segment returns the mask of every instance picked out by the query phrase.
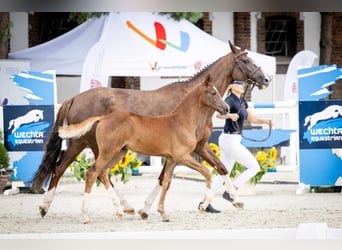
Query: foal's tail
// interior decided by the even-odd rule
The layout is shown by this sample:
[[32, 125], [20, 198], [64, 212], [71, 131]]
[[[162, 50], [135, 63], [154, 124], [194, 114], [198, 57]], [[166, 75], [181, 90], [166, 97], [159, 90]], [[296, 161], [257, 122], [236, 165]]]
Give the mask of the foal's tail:
[[44, 184], [48, 182], [55, 170], [57, 162], [61, 156], [62, 152], [62, 139], [63, 138], [59, 137], [58, 128], [63, 125], [64, 120], [67, 119], [67, 115], [73, 102], [73, 98], [71, 98], [62, 103], [61, 107], [59, 109], [54, 126], [52, 130], [48, 141], [45, 147], [45, 152], [41, 163], [33, 178], [30, 182], [32, 190], [36, 192], [39, 192]]
[[81, 122], [81, 123], [69, 125], [70, 126], [63, 126], [59, 128], [59, 136], [64, 139], [69, 138], [78, 138], [84, 135], [93, 127], [94, 123], [102, 119], [105, 116], [93, 116], [95, 117], [91, 117]]

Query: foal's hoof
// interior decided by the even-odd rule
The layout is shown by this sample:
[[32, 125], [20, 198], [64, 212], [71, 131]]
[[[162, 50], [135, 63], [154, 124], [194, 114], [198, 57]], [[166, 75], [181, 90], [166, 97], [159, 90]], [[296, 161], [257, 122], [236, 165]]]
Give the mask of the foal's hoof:
[[125, 209], [124, 212], [126, 214], [130, 215], [134, 215], [135, 213], [135, 212], [134, 208], [127, 208], [129, 209]]
[[39, 206], [39, 211], [41, 215], [42, 218], [45, 218], [43, 217], [47, 214], [47, 210], [41, 206]]
[[91, 224], [91, 221], [89, 220], [86, 221], [85, 220], [83, 224], [88, 225], [86, 224]]
[[148, 214], [146, 213], [145, 213], [141, 208], [138, 212], [142, 219], [145, 220], [148, 218]]
[[170, 222], [170, 219], [168, 218], [164, 218], [163, 217], [162, 222]]
[[123, 217], [123, 214], [119, 213], [116, 213], [116, 217], [120, 219]]
[[236, 208], [240, 209], [244, 209], [244, 203], [242, 202], [233, 202], [232, 205]]

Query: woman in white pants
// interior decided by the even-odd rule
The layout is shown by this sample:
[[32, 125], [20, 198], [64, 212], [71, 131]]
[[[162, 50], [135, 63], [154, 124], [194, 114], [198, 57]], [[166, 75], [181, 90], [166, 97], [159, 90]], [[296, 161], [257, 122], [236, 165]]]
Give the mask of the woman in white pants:
[[[244, 172], [240, 174], [233, 184], [235, 189], [237, 190], [254, 176], [257, 174], [260, 168], [259, 164], [251, 152], [246, 147], [241, 144], [241, 133], [244, 121], [246, 120], [254, 124], [268, 124], [273, 125], [272, 120], [268, 120], [256, 117], [248, 106], [247, 101], [242, 96], [245, 90], [245, 82], [241, 81], [234, 81], [229, 85], [228, 94], [225, 101], [230, 107], [230, 113], [225, 115], [217, 114], [217, 118], [225, 119], [225, 123], [223, 132], [219, 137], [219, 144], [221, 159], [220, 159], [230, 173], [236, 160], [238, 162], [247, 168]], [[224, 181], [224, 176], [218, 175], [214, 178], [212, 185], [212, 190], [213, 194], [217, 194], [220, 190]], [[244, 204], [238, 201], [237, 196], [233, 201], [233, 199], [226, 190], [222, 196], [222, 197], [230, 202], [234, 207], [243, 208]], [[206, 208], [202, 208], [205, 199], [200, 203], [198, 207], [200, 210], [212, 213], [218, 213], [221, 211], [214, 209], [210, 203]]]

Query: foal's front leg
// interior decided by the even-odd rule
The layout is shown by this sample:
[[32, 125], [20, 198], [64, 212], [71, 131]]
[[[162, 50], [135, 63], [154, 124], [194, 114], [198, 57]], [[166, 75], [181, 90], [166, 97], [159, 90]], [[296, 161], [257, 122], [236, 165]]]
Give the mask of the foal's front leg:
[[167, 215], [166, 216], [164, 205], [166, 194], [169, 188], [171, 183], [172, 177], [173, 172], [176, 165], [176, 162], [169, 160], [171, 161], [167, 161], [163, 168], [164, 174], [162, 180], [162, 190], [160, 196], [158, 207], [158, 211], [162, 217], [162, 221], [164, 222], [168, 222], [170, 221]]
[[150, 209], [154, 201], [162, 188], [162, 182], [164, 178], [165, 168], [165, 167], [171, 163], [170, 159], [168, 158], [167, 157], [163, 167], [163, 168], [158, 178], [158, 180], [154, 188], [147, 198], [144, 203], [144, 208], [139, 210], [139, 213], [142, 219], [147, 219], [150, 211]]

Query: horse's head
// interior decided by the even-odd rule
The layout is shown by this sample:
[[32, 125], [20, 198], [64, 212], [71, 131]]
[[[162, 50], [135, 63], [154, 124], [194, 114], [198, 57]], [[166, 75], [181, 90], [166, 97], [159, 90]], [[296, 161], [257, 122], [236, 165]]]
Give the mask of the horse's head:
[[216, 111], [223, 115], [228, 113], [229, 111], [229, 107], [223, 100], [220, 94], [216, 88], [216, 87], [211, 84], [210, 83], [211, 78], [209, 74], [201, 86], [204, 89], [202, 93], [201, 99], [203, 104]]
[[236, 47], [229, 41], [229, 45], [231, 49], [232, 57], [234, 61], [231, 73], [233, 80], [239, 80], [244, 81], [257, 87], [261, 89], [267, 88], [270, 83], [271, 79], [265, 75], [261, 68], [254, 64], [252, 59], [247, 56], [247, 52], [245, 51], [247, 43], [240, 49]]

